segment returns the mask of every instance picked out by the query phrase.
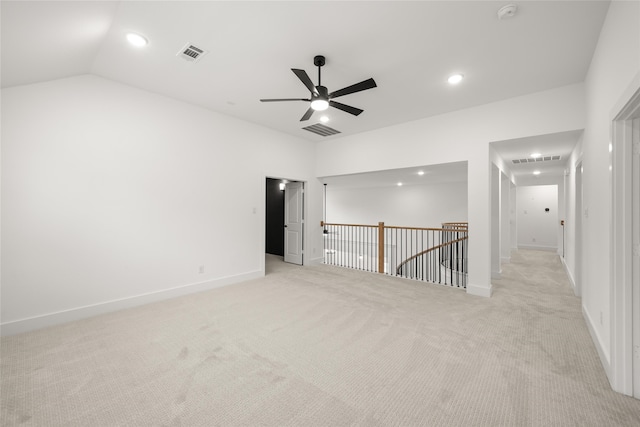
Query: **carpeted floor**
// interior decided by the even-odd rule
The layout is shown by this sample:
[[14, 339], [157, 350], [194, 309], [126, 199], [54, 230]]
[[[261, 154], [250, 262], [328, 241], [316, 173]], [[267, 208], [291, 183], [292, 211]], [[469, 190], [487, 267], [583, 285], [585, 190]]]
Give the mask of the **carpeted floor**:
[[456, 289], [327, 266], [299, 267], [282, 263], [278, 258], [268, 256], [266, 278], [3, 339], [1, 345], [1, 425], [6, 426], [258, 426], [418, 426], [640, 426], [640, 401], [612, 392], [582, 317], [579, 300], [573, 296], [558, 257], [550, 252], [518, 251], [504, 268], [503, 279], [494, 281], [494, 296], [489, 299], [471, 296]]

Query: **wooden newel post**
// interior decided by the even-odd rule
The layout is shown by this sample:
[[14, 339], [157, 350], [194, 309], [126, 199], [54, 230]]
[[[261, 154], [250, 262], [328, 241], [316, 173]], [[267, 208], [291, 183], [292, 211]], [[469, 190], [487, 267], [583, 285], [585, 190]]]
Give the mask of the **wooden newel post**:
[[384, 274], [384, 222], [379, 222], [378, 225], [378, 273]]

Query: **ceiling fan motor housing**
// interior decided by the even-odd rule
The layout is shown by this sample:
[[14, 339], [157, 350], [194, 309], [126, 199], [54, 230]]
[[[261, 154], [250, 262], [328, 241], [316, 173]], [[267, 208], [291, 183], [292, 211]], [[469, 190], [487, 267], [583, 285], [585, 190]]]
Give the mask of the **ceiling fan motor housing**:
[[316, 86], [317, 93], [312, 93], [312, 99], [318, 98], [327, 100], [329, 99], [328, 90], [325, 86]]

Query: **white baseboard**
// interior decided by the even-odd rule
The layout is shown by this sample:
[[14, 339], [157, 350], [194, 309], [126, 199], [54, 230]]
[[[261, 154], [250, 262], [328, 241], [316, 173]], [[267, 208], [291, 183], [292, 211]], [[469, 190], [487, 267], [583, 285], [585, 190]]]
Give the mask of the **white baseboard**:
[[567, 275], [571, 286], [575, 295], [576, 287], [575, 281], [569, 268], [566, 263], [564, 258], [561, 257], [561, 261], [565, 271]]
[[324, 257], [321, 256], [321, 257], [312, 258], [308, 259], [305, 263], [305, 265], [316, 265], [323, 264], [324, 260]]
[[491, 278], [494, 279], [499, 279], [501, 278], [502, 270], [498, 271], [492, 271], [491, 274]]
[[248, 273], [225, 277], [197, 283], [189, 284], [155, 292], [89, 305], [8, 322], [0, 324], [0, 336], [8, 336], [74, 321], [129, 308], [199, 292], [205, 291], [254, 279], [264, 277], [264, 271], [255, 271]]
[[596, 348], [601, 361], [603, 367], [608, 378], [611, 379], [611, 364], [609, 354], [606, 350], [598, 333], [593, 320], [583, 305], [582, 306], [582, 312], [590, 334]]
[[480, 286], [467, 283], [466, 290], [468, 294], [484, 297], [491, 297], [492, 293], [492, 286], [490, 283], [487, 288], [487, 286]]
[[518, 249], [533, 250], [548, 251], [553, 252], [557, 252], [558, 249], [557, 246], [547, 246], [539, 245], [541, 246], [535, 245], [518, 245]]

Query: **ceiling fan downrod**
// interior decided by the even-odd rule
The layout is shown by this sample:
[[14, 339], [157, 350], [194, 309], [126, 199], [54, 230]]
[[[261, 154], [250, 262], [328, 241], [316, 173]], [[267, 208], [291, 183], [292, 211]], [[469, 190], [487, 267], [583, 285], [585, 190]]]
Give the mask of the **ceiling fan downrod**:
[[321, 86], [321, 67], [325, 65], [325, 57], [321, 55], [318, 55], [314, 57], [314, 63], [318, 68], [318, 86]]

